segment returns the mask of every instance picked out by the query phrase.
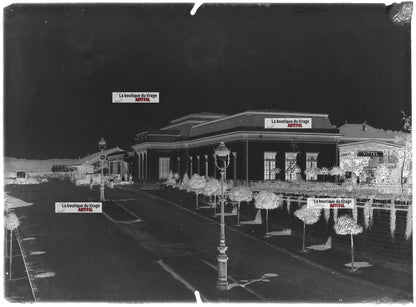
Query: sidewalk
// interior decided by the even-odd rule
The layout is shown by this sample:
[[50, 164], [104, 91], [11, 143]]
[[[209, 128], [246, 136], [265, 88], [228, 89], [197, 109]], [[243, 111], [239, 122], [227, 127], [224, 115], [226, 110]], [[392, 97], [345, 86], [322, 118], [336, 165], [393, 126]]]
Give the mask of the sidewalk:
[[[12, 273], [12, 279], [9, 278], [9, 255], [5, 255], [4, 268], [4, 274], [5, 272], [4, 281], [4, 298], [10, 302], [34, 302], [34, 298], [28, 278], [24, 262], [17, 239], [16, 232], [13, 232], [13, 250]], [[10, 236], [8, 235], [6, 240], [4, 243], [7, 247], [5, 245], [5, 251], [9, 252], [10, 244]]]
[[[300, 252], [303, 240], [293, 236], [287, 236], [264, 238], [265, 231], [265, 227], [264, 223], [259, 225], [246, 225], [238, 227], [234, 225], [237, 223], [236, 216], [226, 217], [227, 227], [252, 237], [266, 244], [295, 255], [299, 257], [318, 264], [325, 267], [329, 270], [336, 270], [338, 273], [365, 281], [399, 290], [412, 296], [413, 287], [412, 282], [413, 281], [411, 272], [407, 273], [397, 271], [377, 265], [359, 270], [355, 273], [350, 273], [346, 271], [345, 263], [349, 263], [351, 259], [349, 254], [341, 253], [333, 249], [322, 251], [310, 251], [307, 253]], [[219, 222], [219, 218], [212, 217], [213, 209], [205, 209], [195, 210], [195, 202], [194, 195], [188, 195], [184, 193], [168, 191], [169, 190], [161, 190], [157, 191], [146, 191], [149, 193], [175, 203], [185, 208], [192, 210], [201, 215]], [[254, 217], [249, 217], [242, 212], [240, 220], [251, 219]], [[356, 261], [367, 261], [358, 257], [357, 256]]]

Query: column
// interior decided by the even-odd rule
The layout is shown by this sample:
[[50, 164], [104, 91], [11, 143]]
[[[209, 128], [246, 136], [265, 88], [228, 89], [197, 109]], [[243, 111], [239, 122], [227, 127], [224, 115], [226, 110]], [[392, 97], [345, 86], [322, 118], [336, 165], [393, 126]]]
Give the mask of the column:
[[208, 155], [206, 155], [204, 156], [205, 160], [205, 177], [208, 178]]
[[233, 177], [234, 183], [236, 182], [237, 178], [237, 152], [232, 152], [233, 158]]
[[144, 153], [144, 157], [145, 165], [144, 164], [145, 173], [144, 177], [147, 181], [148, 177], [148, 171], [147, 167], [148, 163], [148, 157], [147, 152]]
[[198, 163], [197, 167], [197, 171], [198, 175], [202, 175], [200, 173], [200, 156], [199, 155], [195, 156], [197, 157], [197, 163]]
[[144, 164], [145, 166], [144, 161], [144, 154], [142, 151], [141, 156], [141, 171], [142, 169], [141, 176], [142, 180], [146, 179], [144, 177]]
[[215, 153], [211, 155], [213, 156], [213, 160], [214, 161], [213, 164], [213, 178], [216, 178], [217, 177], [216, 174], [215, 158]]
[[190, 177], [192, 177], [193, 171], [193, 161], [192, 156], [189, 157], [190, 163]]
[[137, 180], [141, 181], [139, 180], [142, 179], [141, 176], [141, 170], [142, 172], [141, 165], [142, 161], [141, 160], [140, 155], [141, 154], [137, 153]]
[[245, 169], [246, 173], [246, 186], [248, 186], [249, 172], [249, 167], [248, 148], [249, 150], [248, 145], [248, 139], [246, 136], [245, 145], [245, 159], [246, 165]]
[[144, 154], [140, 153], [140, 178], [142, 181], [143, 177], [143, 155]]
[[181, 175], [180, 164], [180, 157], [177, 157], [177, 171], [179, 175]]

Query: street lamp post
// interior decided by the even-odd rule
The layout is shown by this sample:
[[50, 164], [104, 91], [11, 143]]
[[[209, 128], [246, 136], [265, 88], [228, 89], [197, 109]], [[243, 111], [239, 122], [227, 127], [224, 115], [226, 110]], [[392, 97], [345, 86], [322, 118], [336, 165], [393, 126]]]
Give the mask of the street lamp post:
[[[104, 180], [104, 176], [103, 167], [104, 167], [103, 163], [105, 159], [105, 155], [103, 158], [103, 155], [100, 155], [101, 174], [100, 193], [100, 201], [105, 201], [104, 192], [105, 187]], [[101, 152], [102, 153], [106, 148], [106, 142], [102, 137], [100, 141], [98, 142], [99, 148], [99, 149]]]
[[[228, 248], [225, 244], [225, 231], [224, 208], [225, 203], [224, 190], [224, 181], [227, 167], [230, 165], [230, 152], [229, 150], [222, 141], [219, 146], [215, 150], [215, 164], [216, 168], [220, 171], [221, 177], [221, 211], [220, 234], [220, 243], [218, 247], [219, 255], [217, 256], [218, 264], [218, 268], [217, 289], [222, 290], [228, 290], [227, 264], [228, 258], [226, 252]], [[218, 163], [221, 162], [221, 165]]]

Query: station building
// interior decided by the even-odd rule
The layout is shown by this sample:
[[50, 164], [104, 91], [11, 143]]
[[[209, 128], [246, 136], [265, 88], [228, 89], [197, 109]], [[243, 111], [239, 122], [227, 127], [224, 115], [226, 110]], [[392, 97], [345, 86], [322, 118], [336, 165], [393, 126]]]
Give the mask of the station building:
[[274, 110], [253, 110], [230, 115], [203, 112], [184, 116], [173, 120], [166, 126], [157, 130], [143, 131], [136, 135], [136, 144], [132, 146], [134, 153], [131, 157], [133, 175], [135, 179], [153, 181], [166, 179], [170, 170], [183, 176], [185, 172], [190, 176], [196, 173], [201, 175], [219, 178], [219, 173], [216, 169], [215, 164], [214, 151], [221, 141], [231, 150], [231, 161], [226, 173], [227, 179], [242, 180], [295, 180], [297, 175], [293, 165], [298, 165], [302, 171], [301, 176], [307, 180], [313, 180], [317, 178], [306, 178], [303, 172], [306, 168], [326, 167], [330, 168], [339, 164], [338, 153], [338, 145], [342, 136], [337, 127], [331, 124], [328, 114], [289, 112], [282, 112]]

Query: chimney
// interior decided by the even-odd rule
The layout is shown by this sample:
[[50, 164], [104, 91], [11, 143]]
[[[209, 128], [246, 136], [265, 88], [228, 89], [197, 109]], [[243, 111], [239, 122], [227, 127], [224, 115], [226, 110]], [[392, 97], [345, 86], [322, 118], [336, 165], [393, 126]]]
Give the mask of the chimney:
[[366, 131], [366, 122], [365, 120], [362, 126], [362, 130], [365, 131]]

